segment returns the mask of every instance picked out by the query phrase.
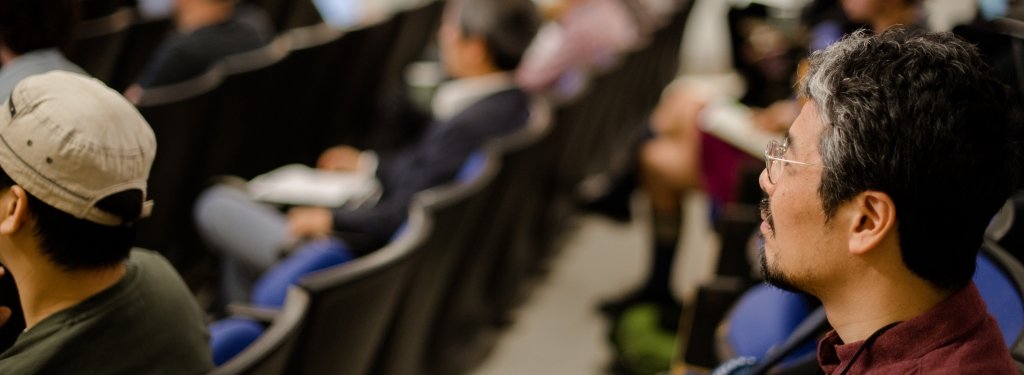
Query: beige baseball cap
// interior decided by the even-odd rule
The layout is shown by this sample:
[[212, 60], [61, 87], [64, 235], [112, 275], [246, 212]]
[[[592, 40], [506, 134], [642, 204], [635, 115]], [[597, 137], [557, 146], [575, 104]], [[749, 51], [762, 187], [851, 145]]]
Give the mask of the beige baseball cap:
[[[74, 73], [55, 71], [26, 78], [16, 86], [6, 104], [6, 110], [0, 110], [0, 166], [17, 184], [42, 201], [75, 217], [110, 226], [119, 226], [138, 219], [126, 220], [95, 207], [97, 202], [112, 194], [132, 189], [140, 189], [145, 195], [147, 180], [156, 150], [156, 141], [153, 131], [138, 111], [125, 98], [96, 79]], [[144, 198], [141, 218], [148, 216], [152, 209], [152, 202]]]

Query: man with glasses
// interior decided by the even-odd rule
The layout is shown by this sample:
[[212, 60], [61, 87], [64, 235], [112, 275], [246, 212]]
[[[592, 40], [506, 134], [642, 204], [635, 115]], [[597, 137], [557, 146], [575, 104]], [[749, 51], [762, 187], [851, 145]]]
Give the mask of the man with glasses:
[[762, 271], [767, 282], [785, 289], [807, 292], [821, 300], [833, 329], [819, 344], [818, 361], [825, 373], [941, 373], [1002, 374], [1017, 373], [997, 326], [971, 280], [986, 224], [1015, 187], [1017, 167], [1016, 121], [1006, 88], [999, 83], [973, 47], [949, 34], [919, 33], [898, 29], [873, 37], [861, 31], [810, 57], [810, 69], [800, 88], [806, 101], [785, 142], [771, 142], [765, 151], [766, 167], [759, 182], [767, 197], [762, 203], [764, 246], [761, 252]]

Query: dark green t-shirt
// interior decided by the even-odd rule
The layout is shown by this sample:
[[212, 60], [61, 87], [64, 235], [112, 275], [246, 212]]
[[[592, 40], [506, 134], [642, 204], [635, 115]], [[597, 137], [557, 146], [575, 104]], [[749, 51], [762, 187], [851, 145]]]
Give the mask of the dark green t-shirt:
[[213, 369], [204, 316], [187, 287], [176, 272], [164, 258], [152, 251], [136, 249], [130, 254], [125, 277], [115, 285], [73, 307], [58, 312], [44, 319], [29, 330], [21, 334], [14, 345], [0, 355], [0, 374], [201, 374]]

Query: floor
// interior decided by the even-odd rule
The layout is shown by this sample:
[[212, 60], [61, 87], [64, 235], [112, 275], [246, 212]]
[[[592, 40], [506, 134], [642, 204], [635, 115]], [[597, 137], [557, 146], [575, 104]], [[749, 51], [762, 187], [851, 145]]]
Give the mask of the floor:
[[[608, 321], [595, 309], [601, 301], [620, 295], [638, 286], [646, 272], [649, 260], [649, 219], [644, 196], [636, 195], [633, 203], [634, 221], [622, 224], [595, 214], [579, 217], [577, 228], [567, 235], [562, 251], [552, 262], [550, 272], [516, 314], [512, 325], [502, 333], [497, 346], [484, 363], [474, 371], [472, 375], [504, 375], [537, 374], [592, 375], [605, 373], [612, 354], [606, 339]], [[731, 58], [727, 46], [727, 27], [724, 16], [728, 1], [700, 1], [695, 5], [683, 45], [680, 74], [721, 74]], [[708, 222], [708, 204], [705, 195], [694, 194], [687, 198], [681, 254], [676, 260], [673, 283], [674, 292], [685, 301], [692, 295], [697, 284], [711, 275], [718, 247]]]
[[[648, 259], [648, 216], [642, 209], [642, 204], [633, 204], [639, 208], [632, 223], [620, 223], [595, 214], [587, 214], [579, 218], [577, 228], [568, 234], [562, 251], [552, 262], [550, 271], [526, 302], [515, 314], [513, 323], [502, 335], [497, 346], [488, 358], [473, 374], [478, 375], [547, 374], [588, 375], [605, 373], [611, 357], [611, 350], [606, 341], [607, 321], [596, 309], [600, 301], [622, 294], [638, 285], [646, 271]], [[684, 297], [693, 290], [693, 286], [713, 268], [713, 252], [696, 250], [717, 248], [706, 221], [706, 200], [698, 195], [688, 199], [684, 241], [681, 246], [683, 256], [677, 260], [673, 285], [677, 295]]]

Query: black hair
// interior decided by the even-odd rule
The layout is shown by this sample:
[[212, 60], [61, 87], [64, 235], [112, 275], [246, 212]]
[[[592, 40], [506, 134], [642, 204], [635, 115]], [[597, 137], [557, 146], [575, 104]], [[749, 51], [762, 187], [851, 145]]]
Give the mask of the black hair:
[[983, 61], [974, 47], [949, 33], [931, 33], [896, 28], [873, 37], [861, 31], [811, 56], [810, 68], [801, 90], [815, 104], [823, 125], [819, 147], [824, 167], [819, 192], [827, 217], [832, 217], [840, 205], [867, 189], [887, 193], [896, 205], [897, 231], [904, 263], [911, 271], [940, 289], [953, 290], [968, 283], [975, 269], [975, 259], [985, 229], [993, 215], [1016, 187], [1019, 161], [1019, 112], [1010, 101], [1009, 91]]
[[492, 59], [497, 68], [507, 71], [516, 69], [539, 28], [540, 18], [537, 10], [532, 0], [459, 0], [457, 4], [459, 8], [459, 24], [464, 35], [480, 37], [484, 39], [485, 44]]
[[[119, 216], [130, 224], [118, 226], [108, 226], [77, 218], [42, 201], [26, 191], [28, 198], [28, 206], [36, 221], [36, 235], [39, 240], [42, 252], [53, 262], [65, 270], [78, 270], [103, 268], [113, 266], [127, 258], [135, 240], [136, 230], [132, 222], [139, 217], [142, 209], [143, 193], [136, 188], [110, 195], [97, 202], [96, 207], [106, 212]], [[0, 189], [6, 189], [16, 184], [4, 171], [0, 170]]]

